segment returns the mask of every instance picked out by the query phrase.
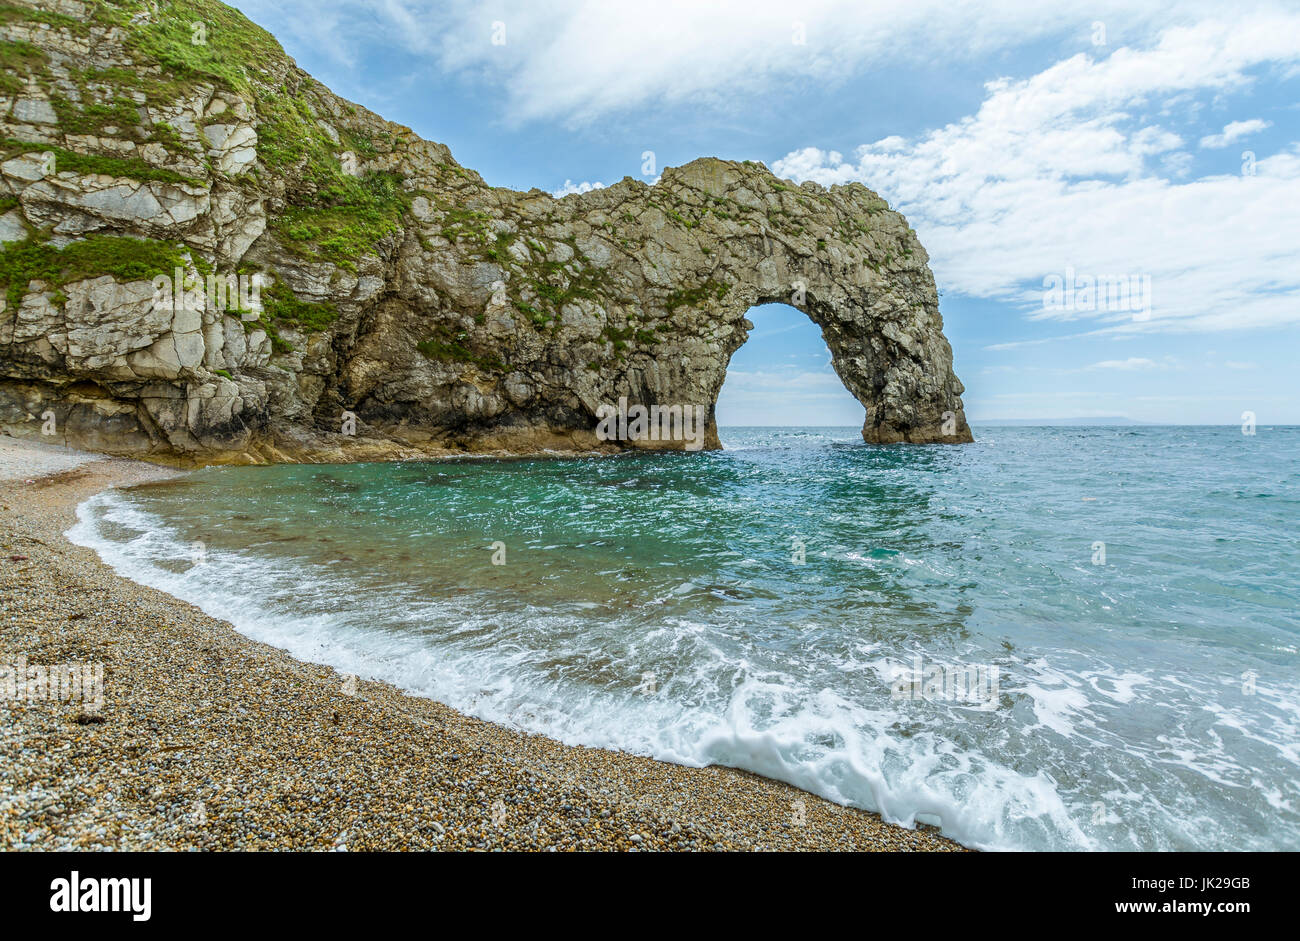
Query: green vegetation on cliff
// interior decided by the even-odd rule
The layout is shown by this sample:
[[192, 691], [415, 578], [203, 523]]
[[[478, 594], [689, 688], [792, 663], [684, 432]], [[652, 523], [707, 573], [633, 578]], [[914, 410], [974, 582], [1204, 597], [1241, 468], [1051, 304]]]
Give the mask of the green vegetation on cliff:
[[294, 205], [272, 223], [275, 233], [287, 248], [305, 256], [318, 255], [352, 271], [363, 254], [376, 253], [376, 244], [384, 237], [402, 231], [401, 220], [407, 205], [399, 180], [392, 174], [372, 173], [358, 179], [341, 173], [316, 190], [314, 205]]
[[52, 153], [54, 157], [53, 173], [68, 171], [85, 175], [98, 174], [147, 181], [203, 186], [202, 181], [186, 177], [172, 170], [152, 166], [137, 158], [108, 156], [71, 151], [61, 147], [12, 139], [0, 140], [0, 160], [6, 160], [20, 153]]
[[169, 275], [177, 267], [185, 266], [186, 254], [184, 247], [161, 241], [112, 236], [92, 235], [81, 241], [73, 242], [61, 249], [34, 238], [6, 245], [0, 251], [0, 288], [4, 288], [8, 307], [20, 304], [31, 280], [39, 280], [56, 289], [79, 280], [107, 274], [121, 281], [151, 280], [160, 274]]
[[[338, 144], [324, 129], [301, 88], [292, 90], [287, 87], [258, 99], [259, 155], [265, 166], [293, 183], [286, 195], [287, 209], [272, 225], [285, 246], [302, 255], [318, 254], [343, 267], [352, 269], [363, 254], [374, 252], [377, 241], [401, 230], [401, 220], [409, 205], [398, 175], [382, 172], [361, 173], [355, 164], [344, 166], [345, 154], [351, 153], [353, 163], [366, 153], [366, 149], [341, 150], [345, 142], [357, 147], [361, 136], [353, 132], [340, 134]], [[375, 152], [371, 142], [368, 153]]]
[[[100, 0], [94, 3], [96, 21], [104, 25], [117, 25], [128, 31], [128, 44], [142, 61], [155, 62], [181, 79], [214, 82], [232, 89], [251, 101], [254, 97], [249, 69], [256, 72], [272, 60], [288, 59], [282, 48], [272, 35], [249, 20], [239, 11], [216, 0], [176, 0], [147, 7], [137, 3], [115, 3]], [[134, 22], [133, 17], [141, 13], [148, 15]]]
[[311, 332], [323, 330], [339, 318], [337, 308], [332, 304], [313, 303], [300, 300], [284, 282], [277, 279], [261, 292], [264, 319], [276, 323], [287, 324]]
[[[44, 74], [48, 66], [45, 52], [32, 44], [22, 41], [2, 41], [0, 45], [0, 61], [3, 65], [3, 71], [0, 71], [0, 95], [11, 96], [18, 94], [24, 89], [31, 78]], [[0, 11], [6, 9], [0, 6]]]
[[719, 301], [723, 300], [729, 291], [729, 285], [711, 279], [698, 286], [688, 289], [671, 291], [664, 305], [669, 313], [673, 313], [679, 307], [697, 307], [710, 298], [715, 298]]
[[280, 335], [280, 329], [287, 326], [308, 333], [318, 332], [326, 329], [338, 319], [339, 313], [334, 304], [309, 302], [299, 299], [289, 286], [277, 278], [261, 291], [262, 314], [256, 321], [244, 321], [245, 330], [260, 328], [266, 332], [271, 341], [273, 350], [278, 353], [292, 352], [294, 347]]
[[[377, 156], [376, 142], [353, 127], [337, 129], [337, 139], [322, 126], [311, 79], [300, 77], [276, 40], [236, 10], [216, 0], [179, 0], [152, 6], [94, 0], [89, 22], [14, 5], [0, 5], [0, 22], [41, 23], [88, 38], [92, 25], [120, 27], [137, 62], [157, 64], [159, 72], [122, 68], [74, 70], [70, 77], [79, 90], [74, 101], [51, 84], [47, 54], [31, 43], [4, 43], [0, 92], [14, 94], [35, 75], [46, 88], [64, 134], [102, 135], [107, 128], [157, 142], [192, 159], [202, 159], [202, 143], [186, 146], [171, 126], [152, 122], [131, 94], [141, 94], [156, 105], [169, 105], [205, 84], [224, 88], [242, 97], [255, 112], [259, 159], [286, 183], [284, 212], [279, 213], [272, 227], [287, 248], [305, 256], [317, 255], [349, 269], [384, 236], [397, 232], [408, 203], [398, 175], [343, 165], [348, 150], [359, 160]], [[22, 149], [56, 150], [60, 169], [177, 183], [205, 184], [173, 170], [151, 166], [138, 158], [85, 154], [37, 144], [23, 144]], [[392, 134], [380, 143], [391, 150]]]
[[499, 372], [509, 372], [510, 368], [501, 359], [476, 352], [467, 345], [467, 335], [464, 331], [453, 335], [448, 328], [441, 328], [431, 337], [417, 344], [417, 350], [427, 358], [434, 360], [457, 362], [472, 364], [486, 371]]

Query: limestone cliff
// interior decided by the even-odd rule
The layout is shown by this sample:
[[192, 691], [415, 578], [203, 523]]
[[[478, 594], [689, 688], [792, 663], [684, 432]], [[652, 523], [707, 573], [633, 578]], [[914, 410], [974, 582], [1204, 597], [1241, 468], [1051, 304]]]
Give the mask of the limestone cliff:
[[[666, 171], [654, 186], [629, 178], [606, 189], [560, 199], [488, 186], [447, 150], [330, 93], [292, 63], [271, 36], [216, 0], [151, 3], [8, 0], [0, 14], [0, 426], [18, 435], [48, 432], [74, 446], [174, 461], [353, 459], [456, 449], [476, 451], [682, 446], [676, 441], [599, 442], [596, 415], [606, 402], [707, 406], [709, 446], [717, 446], [713, 409], [730, 357], [748, 336], [747, 309], [768, 302], [794, 303], [821, 327], [840, 379], [867, 409], [863, 435], [867, 442], [954, 442], [970, 440], [925, 251], [902, 216], [860, 183], [829, 188], [780, 181], [760, 164], [703, 159]], [[220, 290], [256, 274], [266, 276], [260, 291]], [[160, 302], [161, 283], [182, 289]]]

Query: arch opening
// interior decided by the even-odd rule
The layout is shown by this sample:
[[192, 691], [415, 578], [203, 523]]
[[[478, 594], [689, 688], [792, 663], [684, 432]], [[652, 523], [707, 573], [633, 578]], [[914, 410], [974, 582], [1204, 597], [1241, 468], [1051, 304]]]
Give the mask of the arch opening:
[[743, 344], [730, 355], [716, 407], [716, 418], [722, 443], [725, 447], [727, 427], [862, 427], [865, 411], [835, 370], [831, 351], [818, 325], [804, 312], [788, 303], [773, 301], [751, 307], [745, 314], [747, 336]]

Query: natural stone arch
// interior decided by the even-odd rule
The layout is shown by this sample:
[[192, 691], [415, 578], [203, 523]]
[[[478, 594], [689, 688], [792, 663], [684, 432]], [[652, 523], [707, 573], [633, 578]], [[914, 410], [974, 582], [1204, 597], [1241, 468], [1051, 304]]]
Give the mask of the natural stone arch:
[[709, 406], [709, 445], [719, 446], [713, 414], [729, 361], [753, 327], [744, 317], [753, 306], [782, 302], [800, 309], [820, 328], [841, 381], [866, 409], [862, 435], [868, 443], [971, 441], [961, 400], [962, 386], [952, 370], [951, 349], [943, 334], [935, 287], [924, 250], [902, 216], [887, 209], [882, 199], [858, 183], [826, 189], [811, 183], [798, 187], [778, 180], [760, 165], [705, 159], [666, 172], [653, 189], [628, 179], [613, 188], [562, 201], [585, 211], [571, 215], [571, 224], [621, 211], [643, 220], [641, 254], [669, 269], [669, 279], [640, 278], [641, 317], [674, 324], [672, 339], [631, 349], [625, 374], [610, 374], [606, 401], [622, 395], [644, 404], [701, 402]]
[[[787, 251], [771, 253], [772, 266], [760, 265], [753, 285], [736, 292], [740, 303], [752, 293], [754, 300], [744, 310], [770, 303], [784, 303], [801, 311], [821, 330], [834, 370], [847, 390], [865, 407], [862, 436], [868, 443], [954, 443], [972, 441], [960, 397], [965, 389], [953, 373], [951, 348], [943, 335], [934, 284], [928, 268], [897, 272], [882, 284], [866, 259], [839, 271], [824, 259], [800, 254], [786, 246]], [[727, 364], [746, 339], [753, 325], [743, 318], [744, 330], [734, 334], [738, 341], [726, 351]], [[771, 288], [772, 280], [785, 281], [784, 292]], [[927, 261], [918, 243], [910, 250], [921, 253], [921, 265]], [[715, 402], [722, 388], [720, 382], [711, 399]]]
[[[867, 411], [862, 434], [868, 443], [971, 441], [926, 255], [906, 221], [861, 184], [825, 188], [779, 181], [762, 165], [703, 159], [667, 170], [654, 186], [629, 178], [611, 187], [557, 200], [536, 190], [526, 194], [487, 189], [463, 197], [487, 237], [509, 244], [510, 257], [465, 258], [459, 242], [442, 246], [435, 233], [449, 214], [432, 212], [421, 237], [425, 252], [405, 256], [412, 270], [398, 273], [397, 283], [455, 296], [466, 349], [482, 351], [477, 363], [423, 363], [412, 357], [384, 371], [415, 382], [420, 402], [405, 396], [391, 382], [345, 383], [376, 429], [398, 422], [447, 431], [441, 439], [467, 446], [508, 448], [681, 447], [680, 442], [642, 441], [603, 444], [594, 433], [601, 407], [623, 400], [644, 406], [702, 404], [708, 408], [708, 445], [719, 447], [713, 411], [732, 355], [749, 335], [748, 309], [769, 302], [791, 303], [822, 329], [838, 376]], [[518, 312], [543, 303], [536, 282], [539, 267], [559, 273], [555, 323], [538, 333], [519, 323]], [[380, 346], [392, 351], [402, 346], [389, 328], [362, 340], [364, 364]], [[409, 325], [419, 299], [408, 295], [393, 325]], [[490, 350], [500, 354], [505, 375], [480, 361]], [[439, 413], [425, 411], [427, 402], [447, 403]]]

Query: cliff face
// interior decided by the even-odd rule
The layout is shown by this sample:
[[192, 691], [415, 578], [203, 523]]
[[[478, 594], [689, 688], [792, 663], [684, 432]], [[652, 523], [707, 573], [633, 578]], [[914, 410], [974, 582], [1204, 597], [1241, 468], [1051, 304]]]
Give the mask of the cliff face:
[[718, 445], [712, 412], [730, 356], [746, 339], [751, 305], [792, 302], [821, 327], [840, 378], [867, 410], [862, 436], [869, 442], [957, 442], [970, 440], [925, 251], [904, 219], [860, 183], [833, 187], [782, 182], [761, 165], [704, 159], [666, 171], [654, 187], [630, 178], [608, 188], [561, 199], [491, 187], [455, 161], [449, 151], [332, 94], [295, 66], [269, 35], [215, 0], [138, 3], [10, 0], [0, 13], [0, 428], [17, 435], [49, 433], [72, 446], [177, 461], [358, 459], [451, 449], [516, 451], [683, 446], [683, 441], [600, 441], [595, 433], [604, 404], [706, 406], [708, 446]]

